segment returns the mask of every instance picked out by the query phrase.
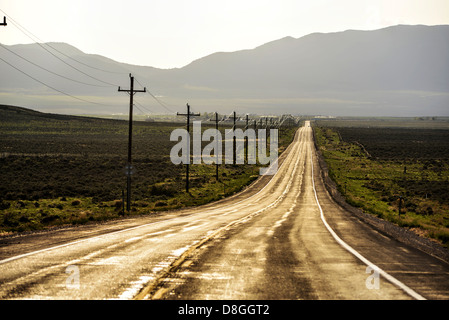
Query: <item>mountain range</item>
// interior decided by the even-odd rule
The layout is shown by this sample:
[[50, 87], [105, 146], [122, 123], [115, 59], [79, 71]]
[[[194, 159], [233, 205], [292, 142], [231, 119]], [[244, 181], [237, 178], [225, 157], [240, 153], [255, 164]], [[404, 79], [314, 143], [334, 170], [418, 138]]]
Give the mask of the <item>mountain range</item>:
[[129, 74], [134, 75], [136, 90], [145, 86], [148, 92], [135, 95], [137, 112], [171, 113], [185, 111], [185, 104], [189, 103], [194, 111], [228, 113], [235, 110], [240, 113], [279, 114], [316, 114], [353, 116], [449, 116], [449, 25], [432, 26], [416, 25], [399, 25], [372, 31], [349, 30], [333, 33], [315, 33], [299, 38], [287, 37], [267, 43], [253, 49], [233, 52], [218, 52], [199, 59], [181, 68], [163, 69], [121, 63], [99, 55], [87, 54], [68, 44], [62, 43], [38, 43], [0, 47], [0, 103], [24, 106], [43, 111], [78, 114], [128, 113], [129, 95], [118, 91], [118, 86], [129, 88]]

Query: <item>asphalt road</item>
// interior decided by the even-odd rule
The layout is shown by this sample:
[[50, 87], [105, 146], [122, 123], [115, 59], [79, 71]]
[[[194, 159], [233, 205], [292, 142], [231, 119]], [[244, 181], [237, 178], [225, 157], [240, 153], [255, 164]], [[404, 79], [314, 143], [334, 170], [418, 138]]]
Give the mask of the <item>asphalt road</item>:
[[238, 195], [209, 205], [153, 216], [129, 219], [96, 225], [70, 228], [0, 239], [0, 299], [268, 299], [449, 299], [449, 265], [445, 262], [399, 242], [373, 229], [336, 205], [324, 189], [313, 150], [312, 131], [307, 122], [298, 132], [294, 142], [284, 154], [278, 172], [272, 177], [264, 177]]

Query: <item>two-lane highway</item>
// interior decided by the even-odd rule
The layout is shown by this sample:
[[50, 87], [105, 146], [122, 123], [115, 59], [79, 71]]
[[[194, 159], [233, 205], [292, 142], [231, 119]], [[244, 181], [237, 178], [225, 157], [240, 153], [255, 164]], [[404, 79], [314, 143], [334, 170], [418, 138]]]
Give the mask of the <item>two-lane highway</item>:
[[165, 299], [427, 299], [447, 299], [449, 295], [449, 264], [402, 244], [377, 232], [343, 210], [335, 204], [325, 190], [315, 162], [311, 129], [307, 122], [305, 127], [301, 129], [296, 147], [298, 163], [286, 195], [278, 205], [271, 208], [269, 214], [259, 215], [244, 225], [237, 226], [192, 258], [187, 268], [179, 268], [159, 290]]
[[[133, 224], [125, 220], [123, 229], [115, 223], [111, 225], [99, 226], [97, 230], [87, 230], [94, 236], [86, 236], [81, 229], [65, 230], [42, 236], [27, 236], [11, 239], [2, 239], [0, 267], [0, 299], [28, 298], [35, 299], [100, 299], [133, 298], [144, 287], [165, 273], [172, 263], [176, 263], [184, 254], [193, 250], [211, 237], [219, 233], [232, 225], [246, 221], [256, 215], [266, 212], [283, 199], [290, 181], [289, 177], [296, 171], [299, 157], [290, 157], [284, 161], [286, 170], [274, 177], [267, 185], [257, 188], [250, 188], [237, 196], [209, 205], [170, 214], [164, 217], [141, 219]], [[36, 237], [43, 245], [35, 245]]]
[[337, 206], [327, 194], [322, 184], [313, 149], [312, 130], [307, 122], [298, 132], [293, 143], [286, 152], [277, 173], [265, 185], [263, 180], [236, 196], [213, 204], [158, 216], [105, 224], [100, 226], [68, 229], [39, 236], [33, 235], [0, 240], [0, 299], [130, 299], [135, 297], [145, 299], [402, 299], [449, 299], [449, 267], [446, 263], [380, 234]]

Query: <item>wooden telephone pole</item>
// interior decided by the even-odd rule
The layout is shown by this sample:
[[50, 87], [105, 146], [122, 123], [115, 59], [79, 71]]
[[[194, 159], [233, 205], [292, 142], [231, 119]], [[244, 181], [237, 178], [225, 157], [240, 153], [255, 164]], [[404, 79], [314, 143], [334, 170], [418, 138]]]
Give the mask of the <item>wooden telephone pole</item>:
[[125, 168], [127, 177], [127, 204], [126, 208], [128, 212], [130, 212], [131, 202], [131, 176], [133, 172], [132, 161], [132, 136], [133, 114], [133, 97], [135, 93], [140, 92], [146, 92], [146, 87], [142, 90], [134, 90], [134, 77], [129, 73], [130, 79], [130, 88], [129, 90], [118, 88], [118, 92], [125, 92], [129, 93], [130, 97], [129, 121], [129, 126], [128, 149], [128, 155], [127, 164]]
[[267, 141], [270, 136], [270, 126], [268, 124], [268, 115], [265, 119], [265, 126], [267, 138]]
[[257, 138], [258, 134], [257, 127], [257, 121], [256, 119], [252, 120], [254, 121], [253, 125], [254, 127], [254, 131], [256, 135], [256, 140], [254, 144], [254, 156], [256, 160], [257, 158]]
[[249, 127], [249, 117], [247, 113], [246, 115], [246, 119], [245, 132], [247, 133], [245, 137], [245, 163], [248, 164], [248, 149], [249, 145], [248, 140], [248, 133], [247, 131]]
[[[217, 156], [216, 169], [216, 180], [219, 181], [219, 167], [218, 150], [218, 146], [219, 142], [217, 137], [216, 136], [217, 147], [216, 151], [217, 153], [216, 158]], [[215, 112], [215, 119], [210, 119], [210, 121], [215, 121], [215, 126], [217, 133], [219, 129], [218, 122], [219, 124], [218, 116], [218, 112]]]
[[229, 117], [233, 119], [233, 126], [232, 130], [234, 135], [233, 136], [233, 165], [237, 164], [236, 163], [236, 139], [235, 135], [236, 125], [236, 120], [237, 118], [235, 110], [232, 117]]
[[[178, 112], [177, 115], [182, 116], [186, 116], [187, 122], [187, 131], [190, 138], [190, 117], [199, 116], [201, 115], [198, 113], [191, 113], [190, 110], [190, 106], [187, 102], [187, 112], [186, 114], [182, 114]], [[189, 193], [189, 172], [190, 152], [190, 140], [189, 142], [189, 148], [188, 146], [189, 154], [189, 159], [187, 164], [186, 165], [186, 193]]]

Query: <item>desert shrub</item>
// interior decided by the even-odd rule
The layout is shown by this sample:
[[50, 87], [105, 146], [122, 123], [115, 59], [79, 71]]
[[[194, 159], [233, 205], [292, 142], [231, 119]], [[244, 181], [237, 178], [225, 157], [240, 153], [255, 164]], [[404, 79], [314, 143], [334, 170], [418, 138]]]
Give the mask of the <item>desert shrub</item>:
[[4, 201], [0, 201], [0, 210], [2, 210], [10, 208], [11, 204], [8, 202]]
[[164, 196], [171, 197], [175, 195], [176, 194], [176, 190], [173, 186], [166, 184], [156, 184], [152, 186], [151, 186], [149, 191], [151, 196]]
[[158, 201], [155, 203], [155, 207], [162, 207], [167, 206], [167, 203], [164, 201]]
[[115, 200], [113, 206], [117, 209], [119, 210], [122, 209], [123, 205], [123, 201], [121, 200]]
[[59, 215], [49, 215], [48, 217], [48, 215], [41, 218], [41, 223], [46, 224], [53, 222], [59, 219], [60, 219]]

